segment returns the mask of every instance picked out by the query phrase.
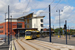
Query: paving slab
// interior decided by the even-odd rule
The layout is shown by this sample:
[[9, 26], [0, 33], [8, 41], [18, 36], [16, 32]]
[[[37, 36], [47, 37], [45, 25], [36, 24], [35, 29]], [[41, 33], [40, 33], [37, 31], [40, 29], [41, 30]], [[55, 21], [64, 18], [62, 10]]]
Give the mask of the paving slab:
[[0, 50], [9, 50], [9, 46], [7, 41], [6, 43], [5, 43], [1, 45], [0, 46]]

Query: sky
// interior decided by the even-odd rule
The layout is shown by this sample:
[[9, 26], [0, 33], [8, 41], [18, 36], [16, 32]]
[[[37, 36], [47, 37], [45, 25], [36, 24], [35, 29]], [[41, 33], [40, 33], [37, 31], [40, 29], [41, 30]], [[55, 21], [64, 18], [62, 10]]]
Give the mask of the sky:
[[[8, 4], [10, 7], [10, 17], [12, 14], [13, 18], [15, 18], [20, 17], [24, 15], [28, 14], [32, 12], [34, 12], [34, 15], [35, 13], [38, 17], [40, 15], [41, 16], [45, 16], [44, 19], [44, 28], [49, 28], [49, 3], [51, 6], [51, 28], [52, 26], [52, 29], [54, 24], [54, 28], [59, 28], [59, 12], [58, 12], [60, 9], [60, 24], [63, 29], [64, 23], [65, 25], [65, 20], [67, 20], [67, 27], [68, 25], [70, 29], [75, 29], [75, 21], [74, 23], [75, 19], [75, 1], [73, 0], [0, 0], [0, 22], [4, 22], [5, 16], [5, 13], [8, 12]], [[7, 18], [9, 16], [7, 15], [6, 15]], [[57, 13], [56, 11], [57, 9]]]

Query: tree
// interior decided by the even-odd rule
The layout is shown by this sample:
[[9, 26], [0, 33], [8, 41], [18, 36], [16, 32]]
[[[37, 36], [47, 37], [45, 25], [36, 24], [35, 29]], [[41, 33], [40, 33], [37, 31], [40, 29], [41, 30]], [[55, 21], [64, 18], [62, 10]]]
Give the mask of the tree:
[[71, 35], [75, 35], [75, 29], [70, 29], [70, 33]]
[[[53, 31], [56, 33], [58, 33], [59, 29], [59, 28], [57, 28]], [[62, 34], [62, 30], [64, 29], [60, 28], [60, 33]]]

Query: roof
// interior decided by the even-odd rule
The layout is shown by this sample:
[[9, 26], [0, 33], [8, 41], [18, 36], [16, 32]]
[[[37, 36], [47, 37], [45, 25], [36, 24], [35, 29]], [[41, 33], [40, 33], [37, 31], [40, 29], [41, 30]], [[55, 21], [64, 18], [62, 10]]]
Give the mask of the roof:
[[41, 18], [46, 16], [35, 16], [37, 17], [32, 17], [35, 18]]
[[[27, 19], [38, 18], [44, 18], [46, 16], [39, 16], [33, 17], [33, 16], [30, 18], [23, 18], [26, 17], [29, 15], [33, 15], [33, 13], [29, 13], [31, 14], [28, 14], [24, 16], [17, 18], [9, 18], [10, 21], [11, 19], [14, 20], [24, 20], [21, 18]], [[7, 17], [6, 21], [8, 19]]]
[[[13, 20], [17, 20], [17, 18], [9, 18], [10, 21], [12, 19]], [[8, 18], [4, 19], [7, 20]]]
[[33, 13], [29, 13], [31, 14], [28, 14], [24, 16], [17, 18], [18, 19], [25, 17], [29, 15], [33, 15]]
[[16, 29], [21, 30], [37, 30], [37, 28], [13, 28], [13, 30], [18, 30]]
[[[33, 13], [29, 13], [31, 14], [28, 14], [24, 16], [17, 18], [9, 18], [9, 20], [13, 19], [11, 20], [17, 20], [17, 19], [25, 17], [29, 15], [33, 15]], [[8, 19], [7, 17], [6, 20]]]

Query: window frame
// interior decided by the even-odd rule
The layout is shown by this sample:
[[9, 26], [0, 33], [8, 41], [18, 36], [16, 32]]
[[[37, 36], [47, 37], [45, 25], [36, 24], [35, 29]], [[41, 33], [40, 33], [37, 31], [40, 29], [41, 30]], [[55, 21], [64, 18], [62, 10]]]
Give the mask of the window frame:
[[43, 24], [41, 24], [41, 27], [43, 27]]

